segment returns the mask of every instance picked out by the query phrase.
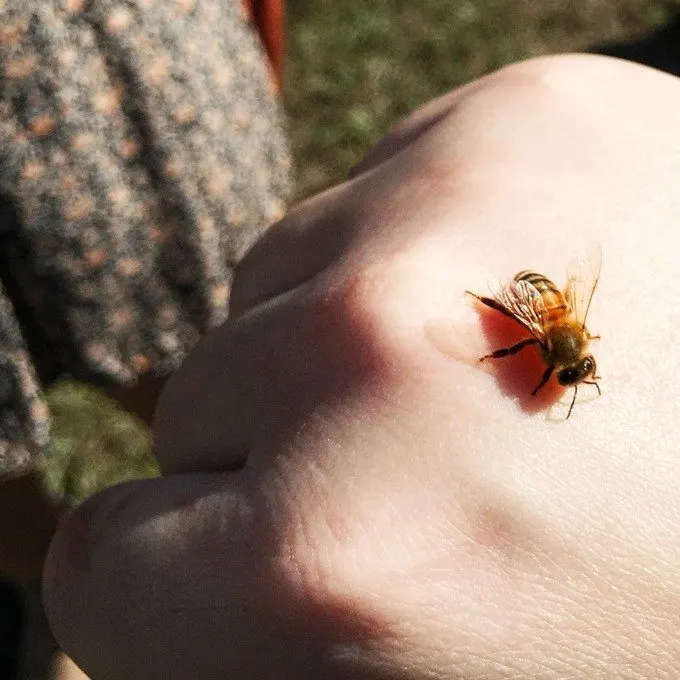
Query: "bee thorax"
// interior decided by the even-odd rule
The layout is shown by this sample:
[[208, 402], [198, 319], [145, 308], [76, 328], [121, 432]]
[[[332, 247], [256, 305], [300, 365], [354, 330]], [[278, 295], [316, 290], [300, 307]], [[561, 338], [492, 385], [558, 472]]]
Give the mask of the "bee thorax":
[[580, 359], [583, 354], [586, 347], [587, 341], [581, 330], [574, 328], [570, 325], [564, 324], [565, 325], [553, 326], [548, 333], [547, 342], [546, 357], [552, 365], [559, 366], [564, 366], [572, 364]]

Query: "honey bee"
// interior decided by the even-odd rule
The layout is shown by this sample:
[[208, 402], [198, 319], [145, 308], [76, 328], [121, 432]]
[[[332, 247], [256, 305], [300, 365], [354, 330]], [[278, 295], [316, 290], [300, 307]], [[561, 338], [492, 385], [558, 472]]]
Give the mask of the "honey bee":
[[481, 362], [491, 358], [496, 359], [512, 355], [529, 346], [538, 345], [543, 360], [547, 367], [539, 383], [532, 392], [534, 396], [544, 387], [554, 372], [560, 385], [574, 387], [573, 397], [566, 418], [570, 416], [575, 403], [579, 385], [583, 383], [595, 386], [601, 396], [594, 356], [589, 351], [589, 341], [600, 338], [590, 334], [586, 326], [587, 317], [600, 276], [601, 264], [601, 252], [598, 246], [586, 257], [575, 261], [568, 267], [568, 279], [565, 291], [561, 292], [553, 282], [544, 275], [528, 270], [519, 272], [509, 284], [492, 286], [492, 298], [465, 291], [485, 305], [511, 318], [525, 328], [532, 335], [510, 347], [499, 349], [480, 358]]

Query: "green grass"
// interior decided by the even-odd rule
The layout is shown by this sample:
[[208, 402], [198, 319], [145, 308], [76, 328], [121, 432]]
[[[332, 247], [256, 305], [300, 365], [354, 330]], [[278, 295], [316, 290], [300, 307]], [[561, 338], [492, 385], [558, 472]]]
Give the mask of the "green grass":
[[302, 197], [345, 178], [348, 170], [395, 121], [430, 99], [508, 63], [543, 54], [583, 50], [594, 44], [640, 33], [665, 21], [680, 4], [677, 0], [573, 0], [568, 3], [561, 0], [375, 0], [371, 2], [338, 2], [334, 0], [288, 0], [289, 39], [285, 94], [298, 178], [298, 197]]
[[[362, 157], [394, 122], [433, 97], [510, 62], [537, 55], [565, 51], [577, 51], [605, 41], [638, 34], [665, 21], [680, 5], [680, 0], [535, 0], [374, 0], [370, 2], [327, 0], [287, 0], [289, 36], [285, 99], [298, 178], [298, 198], [344, 179], [350, 166]], [[45, 481], [51, 490], [76, 502], [97, 490], [120, 480], [157, 473], [144, 428], [89, 388], [63, 382], [48, 393], [54, 419], [54, 437], [46, 467]]]
[[72, 382], [60, 382], [47, 392], [47, 398], [53, 418], [52, 439], [43, 467], [45, 484], [51, 493], [77, 504], [95, 492], [115, 483], [131, 479], [154, 476], [158, 474], [158, 468], [151, 454], [148, 433], [144, 425], [129, 415], [95, 389], [84, 385]]

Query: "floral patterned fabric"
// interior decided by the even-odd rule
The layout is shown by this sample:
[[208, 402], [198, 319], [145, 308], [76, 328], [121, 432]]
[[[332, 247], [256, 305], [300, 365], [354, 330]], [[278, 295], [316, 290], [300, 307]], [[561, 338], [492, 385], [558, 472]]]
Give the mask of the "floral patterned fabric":
[[3, 0], [0, 9], [0, 475], [29, 467], [48, 439], [48, 417], [38, 387], [64, 373], [93, 383], [131, 385], [142, 375], [162, 375], [175, 369], [202, 333], [226, 320], [233, 268], [265, 227], [282, 215], [289, 187], [289, 159], [276, 92], [259, 41], [246, 19], [239, 0]]

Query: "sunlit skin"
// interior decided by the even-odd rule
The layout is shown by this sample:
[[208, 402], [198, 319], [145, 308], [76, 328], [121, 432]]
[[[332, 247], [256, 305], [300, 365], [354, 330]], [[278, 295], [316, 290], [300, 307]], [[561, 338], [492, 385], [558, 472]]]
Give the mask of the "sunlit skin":
[[[680, 434], [678, 423], [680, 353], [674, 339], [680, 326], [680, 261], [678, 178], [680, 174], [680, 80], [603, 57], [573, 56], [527, 62], [489, 76], [430, 104], [396, 127], [356, 169], [349, 181], [296, 207], [246, 256], [234, 283], [231, 320], [200, 343], [161, 395], [153, 433], [163, 477], [115, 488], [89, 501], [66, 519], [52, 544], [44, 579], [47, 610], [59, 644], [94, 678], [289, 680], [613, 680], [676, 680], [680, 675]], [[526, 375], [509, 381], [521, 362], [535, 360], [536, 381], [546, 366], [530, 351], [511, 360], [479, 363], [481, 354], [523, 339], [524, 330], [504, 315], [472, 304], [465, 289], [480, 290], [490, 275], [507, 282], [521, 266], [557, 274], [565, 270], [565, 254], [595, 238], [607, 258], [587, 322], [602, 337], [595, 354], [606, 388], [600, 398], [581, 398], [567, 423], [538, 416], [506, 393], [516, 388], [533, 404], [555, 396], [553, 380], [534, 398]]]

